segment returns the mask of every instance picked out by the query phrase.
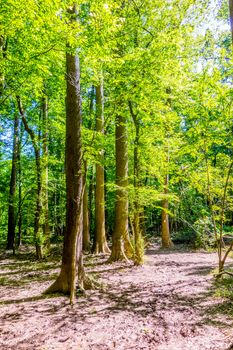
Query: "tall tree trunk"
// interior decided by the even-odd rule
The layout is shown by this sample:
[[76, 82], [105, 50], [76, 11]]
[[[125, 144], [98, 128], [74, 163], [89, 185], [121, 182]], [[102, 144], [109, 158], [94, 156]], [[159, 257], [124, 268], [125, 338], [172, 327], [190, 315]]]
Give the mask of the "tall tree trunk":
[[57, 185], [55, 181], [55, 187], [53, 195], [53, 233], [56, 233], [54, 234], [59, 235], [58, 223], [57, 216]]
[[18, 248], [21, 244], [22, 236], [22, 202], [23, 204], [22, 195], [22, 177], [21, 154], [21, 150], [23, 134], [23, 125], [24, 124], [20, 123], [20, 135], [18, 149], [18, 199], [18, 233], [17, 244]]
[[140, 174], [139, 151], [139, 138], [140, 126], [137, 114], [134, 113], [133, 108], [131, 101], [129, 101], [129, 105], [130, 111], [134, 124], [135, 128], [134, 151], [134, 197], [135, 195], [134, 202], [133, 225], [134, 237], [135, 243], [135, 247], [134, 258], [135, 264], [139, 265], [143, 263], [144, 249], [143, 239], [142, 235], [141, 224], [142, 209], [140, 205], [139, 198], [139, 190], [140, 182], [139, 178]]
[[[161, 233], [162, 237], [162, 247], [165, 248], [169, 248], [173, 247], [173, 243], [172, 243], [170, 235], [169, 222], [169, 217], [168, 213], [169, 203], [167, 198], [165, 197], [165, 198], [162, 202], [162, 229]], [[169, 176], [167, 173], [165, 177], [164, 188], [164, 192], [165, 196], [168, 194]]]
[[88, 200], [88, 189], [87, 184], [86, 182], [83, 197], [83, 250], [85, 251], [89, 251], [90, 249], [90, 232], [89, 219]]
[[129, 244], [128, 239], [128, 188], [127, 190], [128, 182], [128, 156], [127, 137], [127, 133], [126, 118], [122, 115], [117, 115], [116, 120], [116, 132], [115, 136], [116, 148], [116, 192], [115, 215], [114, 228], [112, 242], [112, 250], [110, 258], [110, 261], [115, 261], [125, 259], [127, 260], [127, 255], [130, 256], [130, 250], [129, 246], [126, 246], [125, 241]]
[[[82, 167], [81, 134], [81, 103], [80, 80], [80, 74], [79, 57], [68, 52], [66, 54], [66, 81], [67, 85], [66, 104], [66, 191], [66, 199], [67, 203], [66, 216], [66, 228], [64, 240], [61, 271], [57, 279], [47, 291], [47, 293], [56, 292], [62, 292], [70, 295], [70, 302], [73, 303], [75, 294], [77, 262], [80, 262], [81, 258], [82, 244], [81, 246], [82, 238]], [[70, 12], [74, 19], [76, 12], [75, 5]], [[82, 268], [80, 264], [79, 269]]]
[[8, 218], [8, 226], [7, 245], [7, 249], [14, 249], [15, 233], [16, 220], [15, 211], [15, 196], [17, 180], [18, 157], [19, 143], [19, 117], [16, 113], [14, 121], [13, 142], [12, 166], [11, 169], [10, 190], [9, 197]]
[[43, 231], [45, 239], [45, 246], [48, 250], [50, 247], [50, 240], [49, 219], [48, 196], [48, 140], [48, 100], [46, 96], [45, 95], [42, 99], [42, 149], [43, 153], [42, 160], [43, 158], [42, 175], [42, 194], [43, 206], [42, 204], [43, 212]]
[[[170, 236], [169, 217], [168, 211], [169, 207], [168, 195], [169, 191], [169, 164], [170, 160], [169, 153], [169, 146], [168, 142], [169, 138], [169, 133], [166, 128], [166, 124], [164, 124], [165, 132], [165, 136], [167, 144], [165, 145], [166, 159], [166, 165], [164, 183], [164, 199], [162, 202], [162, 220], [161, 229], [162, 247], [165, 248], [171, 248], [174, 246]], [[171, 92], [171, 88], [166, 88], [166, 92], [168, 96], [166, 104], [172, 109], [172, 101], [170, 96]]]
[[22, 211], [23, 200], [22, 195], [22, 172], [21, 155], [22, 143], [24, 131], [24, 126], [22, 122], [20, 124], [20, 134], [18, 152], [18, 193], [19, 197], [18, 206], [18, 238], [17, 245], [19, 246], [21, 245], [22, 235], [22, 224], [23, 220]]
[[19, 96], [17, 96], [17, 101], [18, 107], [22, 120], [25, 129], [28, 133], [30, 135], [35, 155], [36, 171], [36, 180], [37, 184], [36, 197], [36, 209], [35, 214], [34, 231], [36, 251], [36, 255], [37, 259], [41, 259], [43, 256], [42, 246], [41, 239], [41, 234], [40, 225], [42, 209], [42, 200], [41, 196], [42, 192], [41, 166], [40, 152], [40, 148], [36, 139], [36, 136], [33, 130], [29, 127], [24, 111], [21, 100]]
[[[105, 226], [106, 240], [107, 238], [107, 241], [110, 236], [111, 225], [111, 221], [110, 217], [109, 212], [110, 211], [107, 205], [105, 204]], [[106, 168], [104, 170], [104, 176], [105, 192], [105, 202], [106, 204], [107, 202], [107, 185], [106, 187], [107, 181], [107, 172], [108, 172]]]
[[[96, 177], [95, 200], [95, 235], [94, 246], [93, 250], [95, 254], [102, 253], [110, 253], [110, 249], [108, 247], [106, 238], [105, 227], [105, 201], [104, 172], [104, 168], [103, 164], [104, 158], [104, 151], [100, 150], [97, 161], [96, 168]], [[104, 108], [104, 102], [103, 85], [102, 83], [96, 87], [96, 129], [97, 133], [104, 134], [104, 116], [103, 112]]]
[[[94, 166], [91, 166], [90, 169], [89, 185], [88, 192], [89, 204], [88, 202], [89, 212], [89, 226], [90, 236], [93, 232], [93, 212], [92, 210], [93, 204], [94, 180], [94, 176], [95, 178], [94, 170]], [[95, 93], [95, 89], [94, 85], [92, 85], [90, 95], [89, 115], [89, 119], [88, 128], [91, 130], [93, 130], [95, 126], [94, 125], [94, 109]], [[95, 234], [94, 236], [94, 242], [95, 240]], [[95, 245], [94, 243], [93, 246]]]
[[89, 183], [88, 193], [89, 205], [89, 223], [90, 235], [92, 235], [93, 231], [92, 226], [93, 228], [93, 214], [92, 210], [93, 206], [93, 202], [94, 182], [94, 167], [91, 166], [90, 172]]
[[36, 243], [36, 255], [37, 259], [41, 260], [43, 256], [42, 243], [42, 239], [41, 234], [42, 236], [41, 225], [42, 204], [42, 173], [41, 164], [40, 149], [37, 147], [35, 150], [36, 170], [37, 183], [36, 208], [35, 218], [34, 231]]

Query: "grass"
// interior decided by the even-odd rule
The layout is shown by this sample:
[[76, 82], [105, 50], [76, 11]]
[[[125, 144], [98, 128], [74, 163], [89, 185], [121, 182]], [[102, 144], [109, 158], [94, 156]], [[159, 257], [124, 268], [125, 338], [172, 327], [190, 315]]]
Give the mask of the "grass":
[[[218, 297], [221, 297], [229, 299], [233, 301], [233, 278], [229, 276], [223, 276], [222, 278], [215, 281], [215, 291], [214, 295]], [[232, 270], [231, 272], [233, 272]]]

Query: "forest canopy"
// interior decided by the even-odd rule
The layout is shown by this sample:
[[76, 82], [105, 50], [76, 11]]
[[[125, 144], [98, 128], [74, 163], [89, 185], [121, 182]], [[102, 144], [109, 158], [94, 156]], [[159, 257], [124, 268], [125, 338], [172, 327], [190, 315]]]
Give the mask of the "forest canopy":
[[60, 275], [48, 291], [62, 291], [74, 295], [77, 268], [79, 282], [82, 286], [86, 278], [82, 262], [82, 251], [109, 254], [109, 261], [133, 260], [136, 265], [142, 264], [145, 248], [151, 238], [159, 240], [163, 248], [171, 248], [178, 244], [189, 244], [192, 248], [217, 249], [219, 273], [223, 273], [226, 259], [233, 247], [232, 182], [233, 152], [232, 85], [232, 2], [214, 1], [173, 0], [85, 1], [67, 1], [5, 0], [1, 5], [0, 21], [2, 25], [0, 36], [0, 218], [0, 244], [14, 252], [22, 245], [34, 245], [37, 259], [42, 259], [50, 254], [51, 245], [63, 242], [62, 266]]

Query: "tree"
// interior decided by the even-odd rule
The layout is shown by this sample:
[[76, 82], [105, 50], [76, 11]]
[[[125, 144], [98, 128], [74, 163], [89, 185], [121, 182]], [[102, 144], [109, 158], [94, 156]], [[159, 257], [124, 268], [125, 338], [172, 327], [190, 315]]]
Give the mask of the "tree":
[[[161, 231], [162, 243], [162, 247], [165, 248], [169, 248], [173, 247], [173, 245], [170, 234], [169, 217], [168, 213], [169, 207], [168, 195], [169, 191], [169, 167], [170, 157], [169, 140], [171, 136], [170, 133], [171, 125], [172, 123], [168, 120], [167, 119], [164, 127], [165, 129], [165, 145], [164, 149], [165, 153], [165, 159], [166, 159], [164, 168], [165, 172], [164, 181], [164, 194], [165, 198], [162, 201], [162, 225]], [[167, 102], [168, 109], [172, 109], [172, 106], [170, 97], [168, 97]], [[165, 91], [169, 95], [171, 94], [171, 90], [169, 88]]]
[[9, 198], [8, 219], [8, 226], [7, 245], [7, 249], [14, 249], [15, 242], [15, 237], [16, 217], [15, 210], [16, 205], [16, 201], [15, 194], [16, 196], [17, 175], [18, 163], [19, 141], [19, 117], [17, 112], [15, 112], [14, 126], [13, 139], [12, 165], [11, 170], [10, 189]]
[[45, 244], [46, 248], [49, 249], [50, 245], [49, 219], [48, 196], [48, 144], [49, 140], [48, 129], [48, 99], [45, 95], [42, 99], [42, 153], [42, 197], [43, 223], [42, 221]]
[[140, 202], [140, 192], [139, 194], [141, 184], [140, 177], [141, 174], [140, 163], [139, 149], [140, 145], [140, 122], [138, 113], [135, 113], [133, 109], [132, 103], [133, 102], [129, 101], [129, 107], [131, 116], [133, 120], [135, 131], [134, 148], [133, 155], [134, 163], [133, 161], [134, 173], [134, 191], [133, 214], [133, 233], [134, 237], [135, 245], [134, 259], [135, 263], [139, 265], [143, 263], [144, 249], [144, 245], [142, 231], [143, 231], [142, 226], [143, 213], [143, 209]]
[[127, 260], [127, 252], [129, 255], [129, 252], [125, 246], [129, 239], [128, 236], [129, 232], [128, 231], [128, 157], [127, 134], [127, 120], [124, 114], [124, 110], [120, 110], [116, 116], [115, 136], [116, 160], [116, 192], [115, 215], [114, 228], [112, 240], [112, 250], [110, 258], [110, 261], [115, 261], [125, 259]]
[[[48, 288], [47, 293], [60, 292], [70, 295], [70, 300], [72, 304], [74, 300], [76, 282], [77, 266], [79, 270], [78, 275], [82, 267], [77, 264], [82, 261], [82, 209], [83, 193], [82, 160], [81, 137], [81, 101], [80, 78], [80, 67], [78, 53], [73, 54], [69, 45], [67, 45], [66, 62], [66, 82], [67, 86], [66, 91], [66, 165], [66, 229], [64, 238], [61, 270], [59, 275], [55, 282]], [[72, 22], [77, 20], [76, 6], [74, 4], [70, 12]]]
[[[83, 197], [83, 250], [87, 252], [90, 250], [90, 228], [89, 219], [88, 200], [88, 191], [87, 182], [86, 184], [85, 182], [85, 187]], [[86, 179], [85, 181], [86, 182]]]
[[[110, 249], [108, 247], [106, 238], [105, 227], [105, 201], [104, 170], [103, 162], [104, 158], [104, 152], [101, 148], [98, 155], [96, 167], [96, 176], [95, 199], [95, 235], [93, 251], [97, 254], [100, 253], [110, 253]], [[103, 135], [104, 133], [104, 101], [103, 82], [96, 87], [96, 132]]]
[[169, 178], [169, 174], [166, 174], [165, 178], [164, 187], [164, 193], [165, 197], [162, 201], [162, 226], [161, 231], [162, 243], [162, 247], [165, 248], [171, 248], [173, 245], [172, 240], [171, 242], [169, 223], [169, 214], [168, 216], [169, 202], [167, 197], [166, 197], [168, 194]]
[[23, 136], [24, 128], [23, 130], [23, 125], [21, 122], [20, 127], [20, 134], [18, 146], [18, 199], [19, 197], [18, 204], [18, 215], [17, 219], [18, 227], [18, 235], [17, 244], [18, 248], [21, 244], [22, 240], [22, 206], [23, 202], [22, 197], [22, 170], [21, 161], [22, 141]]
[[37, 185], [36, 192], [36, 207], [35, 214], [34, 229], [34, 233], [36, 249], [36, 255], [37, 259], [42, 259], [43, 255], [42, 242], [41, 223], [42, 207], [42, 176], [41, 165], [40, 148], [39, 143], [36, 137], [35, 133], [31, 127], [29, 127], [25, 114], [20, 96], [17, 96], [17, 101], [19, 112], [21, 116], [25, 129], [30, 136], [32, 142], [35, 155], [36, 171], [36, 181]]

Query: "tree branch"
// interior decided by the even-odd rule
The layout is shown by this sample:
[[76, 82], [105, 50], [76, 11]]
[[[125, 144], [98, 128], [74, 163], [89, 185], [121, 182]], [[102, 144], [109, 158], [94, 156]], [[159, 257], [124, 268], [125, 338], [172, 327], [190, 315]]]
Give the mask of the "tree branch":
[[35, 152], [38, 150], [37, 142], [36, 141], [36, 137], [34, 132], [29, 126], [26, 119], [20, 96], [16, 96], [17, 103], [18, 107], [21, 117], [22, 120], [24, 125], [25, 130], [27, 131], [31, 138]]

